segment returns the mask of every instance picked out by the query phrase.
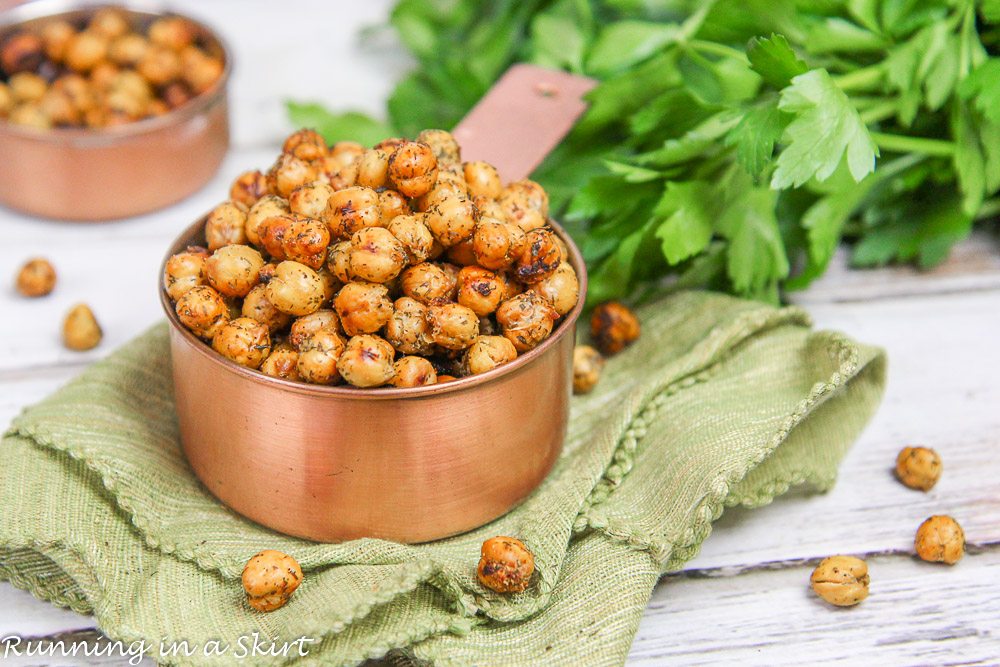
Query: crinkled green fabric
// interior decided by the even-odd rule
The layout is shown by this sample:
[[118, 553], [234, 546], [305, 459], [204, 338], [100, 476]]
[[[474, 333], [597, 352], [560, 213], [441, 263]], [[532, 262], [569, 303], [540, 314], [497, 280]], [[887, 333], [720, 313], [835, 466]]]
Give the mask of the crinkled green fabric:
[[[368, 539], [327, 545], [283, 536], [245, 520], [218, 503], [194, 478], [181, 453], [173, 407], [166, 328], [163, 324], [142, 335], [15, 420], [0, 447], [0, 576], [44, 599], [95, 616], [98, 626], [112, 639], [149, 642], [154, 658], [170, 664], [231, 664], [241, 638], [256, 632], [269, 640], [313, 639], [301, 664], [349, 665], [386, 654], [443, 665], [614, 665], [623, 663], [657, 577], [692, 558], [726, 506], [760, 506], [799, 483], [824, 491], [834, 483], [837, 464], [878, 405], [884, 387], [884, 353], [835, 333], [811, 331], [808, 316], [798, 308], [775, 308], [710, 293], [680, 293], [642, 308], [642, 339], [608, 362], [603, 379], [591, 395], [574, 398], [566, 448], [553, 473], [528, 500], [505, 516], [473, 532], [438, 542], [413, 546]], [[269, 614], [254, 613], [245, 605], [238, 575], [248, 557], [266, 547], [294, 554], [306, 572], [305, 581], [286, 607]], [[496, 534], [520, 536], [536, 555], [537, 573], [524, 594], [501, 596], [479, 586], [474, 575], [481, 541]], [[196, 651], [191, 657], [157, 655], [161, 640], [183, 640]], [[240, 664], [280, 664], [294, 660], [292, 656], [257, 656]], [[225, 657], [206, 657], [201, 653], [209, 641], [231, 650]]]

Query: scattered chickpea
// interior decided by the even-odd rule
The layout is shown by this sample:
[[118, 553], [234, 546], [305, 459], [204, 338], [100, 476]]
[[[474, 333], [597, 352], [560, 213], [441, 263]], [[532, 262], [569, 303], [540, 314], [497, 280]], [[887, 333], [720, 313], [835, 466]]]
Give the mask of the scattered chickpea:
[[610, 301], [598, 305], [593, 312], [590, 321], [591, 333], [599, 350], [605, 355], [614, 355], [621, 351], [639, 337], [641, 328], [638, 319], [632, 311], [622, 303], [614, 301]]
[[77, 304], [68, 311], [63, 324], [63, 339], [65, 347], [72, 350], [79, 351], [89, 350], [97, 346], [103, 337], [103, 333], [91, 309], [86, 304]]
[[938, 481], [942, 472], [942, 462], [940, 457], [932, 448], [919, 447], [905, 447], [899, 452], [896, 463], [896, 474], [901, 483], [910, 488], [925, 491], [929, 491]]
[[522, 541], [512, 537], [498, 536], [486, 540], [481, 547], [481, 557], [477, 569], [477, 575], [481, 584], [497, 593], [512, 593], [524, 591], [528, 586], [534, 570], [534, 557]]
[[870, 579], [866, 562], [853, 556], [834, 556], [823, 559], [811, 574], [811, 583], [817, 595], [830, 604], [837, 606], [852, 606], [858, 604], [868, 596]]
[[276, 550], [265, 550], [250, 558], [242, 573], [242, 583], [247, 595], [248, 604], [255, 610], [263, 612], [273, 611], [284, 606], [303, 580], [303, 573], [298, 563], [294, 558]]
[[43, 258], [33, 258], [24, 264], [17, 274], [16, 281], [16, 289], [21, 295], [34, 298], [48, 295], [53, 291], [57, 278], [55, 270], [49, 261]]
[[585, 345], [579, 345], [574, 348], [573, 365], [573, 389], [575, 394], [587, 394], [596, 386], [602, 373], [605, 361], [602, 355], [593, 347]]
[[965, 536], [963, 530], [956, 520], [949, 516], [943, 515], [936, 515], [928, 518], [921, 524], [916, 533], [915, 540], [915, 549], [917, 554], [922, 560], [930, 562], [941, 562], [952, 565], [958, 562], [963, 556], [965, 552]]

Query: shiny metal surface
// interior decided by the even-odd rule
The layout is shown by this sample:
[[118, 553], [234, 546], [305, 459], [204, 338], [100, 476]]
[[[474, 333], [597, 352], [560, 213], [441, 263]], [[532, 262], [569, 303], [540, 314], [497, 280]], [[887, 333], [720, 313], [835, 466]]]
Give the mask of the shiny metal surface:
[[[272, 378], [230, 362], [182, 327], [167, 294], [161, 289], [161, 300], [169, 322], [177, 410], [184, 450], [195, 473], [212, 493], [237, 512], [280, 532], [320, 541], [337, 541], [361, 537], [376, 537], [411, 543], [437, 539], [467, 531], [502, 515], [530, 494], [548, 473], [559, 454], [565, 434], [571, 390], [574, 329], [584, 301], [559, 322], [551, 337], [536, 349], [491, 372], [440, 385], [419, 388], [362, 390], [344, 386], [315, 386]], [[167, 257], [188, 245], [203, 242], [203, 219], [187, 230], [169, 250]], [[556, 228], [568, 246], [585, 295], [586, 275], [582, 258], [567, 234]]]
[[[38, 216], [77, 221], [108, 220], [142, 214], [176, 202], [200, 188], [215, 174], [229, 146], [229, 132], [227, 86], [231, 65], [231, 54], [219, 37], [204, 25], [192, 19], [212, 49], [224, 57], [225, 69], [215, 87], [166, 115], [102, 130], [71, 128], [40, 131], [0, 122], [0, 204]], [[20, 26], [58, 16], [72, 20], [91, 13], [95, 7], [109, 3], [68, 3], [40, 0], [15, 7], [0, 15], [0, 39]], [[155, 3], [125, 3], [130, 14], [146, 21], [166, 11]]]

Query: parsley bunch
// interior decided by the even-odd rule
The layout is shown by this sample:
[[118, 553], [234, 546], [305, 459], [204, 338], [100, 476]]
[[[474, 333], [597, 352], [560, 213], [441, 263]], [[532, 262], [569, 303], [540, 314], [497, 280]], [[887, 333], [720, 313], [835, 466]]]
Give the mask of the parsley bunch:
[[861, 267], [908, 261], [927, 268], [944, 260], [953, 244], [968, 235], [975, 221], [1000, 213], [1000, 53], [1000, 0], [400, 0], [391, 21], [419, 64], [397, 87], [390, 100], [388, 125], [353, 114], [331, 114], [314, 105], [289, 105], [293, 122], [316, 126], [331, 139], [414, 133], [424, 127], [452, 127], [513, 61], [529, 61], [595, 77], [601, 82], [589, 95], [590, 107], [571, 134], [533, 176], [549, 190], [554, 209], [580, 244], [591, 271], [590, 302], [639, 295], [646, 289], [706, 286], [764, 300], [778, 300], [781, 289], [801, 289], [823, 273], [842, 239], [852, 242], [852, 262]]

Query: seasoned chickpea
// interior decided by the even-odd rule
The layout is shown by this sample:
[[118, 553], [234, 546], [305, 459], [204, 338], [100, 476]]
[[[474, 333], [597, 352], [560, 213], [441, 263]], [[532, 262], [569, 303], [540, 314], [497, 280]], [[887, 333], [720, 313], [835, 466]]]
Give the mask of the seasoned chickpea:
[[417, 211], [425, 212], [435, 205], [449, 198], [468, 198], [467, 189], [463, 179], [452, 175], [448, 172], [439, 171], [438, 179], [431, 191], [413, 200]]
[[88, 29], [111, 39], [121, 36], [129, 32], [130, 28], [128, 20], [123, 12], [117, 8], [109, 7], [103, 7], [95, 12], [88, 25]]
[[635, 314], [622, 303], [614, 301], [610, 301], [598, 305], [592, 313], [590, 322], [591, 334], [599, 350], [605, 355], [615, 355], [639, 337], [641, 329], [639, 321]]
[[247, 211], [243, 205], [232, 201], [228, 201], [216, 207], [208, 216], [205, 227], [205, 235], [209, 250], [215, 250], [227, 245], [246, 243], [247, 239], [246, 229], [247, 219]]
[[508, 272], [502, 271], [497, 271], [496, 274], [501, 281], [503, 286], [503, 295], [501, 301], [506, 301], [525, 291], [525, 286]]
[[259, 281], [259, 272], [265, 263], [259, 252], [247, 245], [227, 245], [215, 251], [205, 262], [205, 275], [209, 284], [224, 296], [235, 297], [245, 297]]
[[266, 375], [273, 377], [296, 381], [301, 379], [298, 373], [297, 366], [299, 352], [286, 343], [273, 345], [271, 352], [261, 365], [259, 370]]
[[297, 367], [297, 371], [301, 379], [311, 384], [334, 384], [338, 382], [341, 376], [338, 370], [338, 362], [345, 350], [345, 344], [343, 340], [335, 331], [327, 330], [320, 330], [304, 338], [298, 346], [299, 352]]
[[103, 333], [91, 309], [86, 304], [77, 304], [68, 311], [63, 324], [63, 337], [64, 345], [69, 349], [76, 351], [85, 351], [96, 347], [101, 341]]
[[394, 361], [395, 352], [390, 344], [382, 338], [372, 335], [356, 335], [349, 340], [343, 353], [340, 357], [337, 366], [342, 377], [350, 384], [357, 387], [373, 387], [382, 386], [391, 381], [395, 372]]
[[212, 342], [213, 349], [236, 363], [254, 369], [258, 368], [270, 352], [271, 347], [268, 327], [254, 319], [247, 317], [239, 317], [229, 321], [219, 328], [213, 337]]
[[534, 292], [524, 292], [502, 303], [496, 313], [496, 319], [502, 330], [504, 336], [510, 340], [519, 353], [531, 350], [548, 337], [552, 330], [554, 321], [558, 318], [558, 314], [548, 302]]
[[267, 179], [269, 190], [287, 199], [295, 189], [317, 180], [318, 171], [311, 163], [284, 152], [276, 161], [267, 174]]
[[49, 261], [43, 258], [33, 258], [24, 264], [19, 271], [16, 278], [16, 289], [22, 295], [28, 297], [39, 297], [48, 295], [53, 291], [57, 278], [55, 270]]
[[[156, 86], [164, 86], [179, 79], [183, 71], [180, 59], [176, 52], [168, 48], [154, 44], [146, 49], [136, 66], [136, 70], [152, 84]], [[176, 106], [169, 101], [170, 106]]]
[[437, 345], [450, 350], [462, 350], [468, 348], [479, 334], [479, 320], [475, 312], [465, 306], [455, 303], [443, 302], [429, 305], [427, 313], [427, 320], [430, 326], [430, 337]]
[[517, 356], [517, 352], [512, 343], [506, 337], [491, 335], [478, 335], [466, 352], [463, 361], [463, 367], [467, 374], [481, 374], [514, 360]]
[[376, 189], [388, 186], [388, 168], [391, 151], [378, 148], [373, 148], [364, 151], [358, 160], [357, 166], [356, 185]]
[[431, 337], [429, 324], [427, 318], [427, 307], [419, 301], [409, 297], [401, 297], [395, 301], [393, 312], [385, 326], [385, 337], [395, 349], [404, 354], [411, 355], [427, 355], [433, 351], [434, 343]]
[[316, 181], [306, 184], [294, 190], [288, 198], [288, 202], [291, 212], [311, 218], [318, 219], [322, 218], [330, 198], [334, 192], [331, 186], [321, 181]]
[[13, 75], [20, 72], [35, 72], [44, 60], [44, 44], [42, 38], [35, 34], [26, 32], [21, 32], [11, 36], [2, 42], [0, 49], [0, 68], [8, 75]]
[[149, 46], [148, 40], [142, 35], [135, 33], [129, 33], [112, 40], [109, 46], [108, 55], [109, 59], [114, 63], [120, 66], [128, 66], [133, 67], [139, 63], [144, 57]]
[[526, 233], [526, 246], [516, 264], [516, 272], [518, 279], [528, 284], [540, 282], [552, 274], [559, 267], [561, 260], [561, 250], [556, 240], [556, 236], [552, 230], [547, 228], [537, 228]]
[[474, 251], [473, 239], [470, 237], [453, 245], [447, 249], [445, 254], [449, 262], [464, 267], [477, 265], [477, 261]]
[[320, 309], [324, 300], [323, 284], [317, 273], [309, 267], [294, 261], [282, 261], [276, 268], [273, 276], [267, 283], [267, 297], [278, 310], [296, 316], [308, 315]]
[[8, 80], [8, 85], [15, 102], [36, 102], [40, 100], [46, 92], [47, 86], [45, 79], [32, 72], [21, 72], [12, 76]]
[[436, 384], [441, 384], [451, 382], [459, 379], [455, 376], [447, 374], [440, 374], [437, 376], [437, 380]]
[[404, 356], [394, 363], [394, 375], [390, 383], [396, 387], [416, 387], [437, 384], [437, 374], [432, 364], [426, 358], [415, 356]]
[[498, 593], [514, 593], [524, 591], [528, 586], [534, 570], [534, 558], [523, 542], [513, 537], [499, 536], [486, 540], [481, 547], [481, 557], [477, 569], [478, 579], [482, 585]]
[[352, 278], [377, 283], [385, 283], [396, 277], [406, 265], [406, 254], [404, 246], [389, 230], [379, 227], [369, 227], [360, 230], [352, 236], [348, 262], [349, 272]]
[[906, 486], [912, 489], [928, 491], [935, 485], [941, 476], [942, 468], [942, 462], [940, 456], [932, 449], [925, 447], [905, 447], [899, 452], [896, 463], [896, 473], [899, 480]]
[[463, 172], [470, 196], [475, 197], [480, 196], [492, 199], [499, 197], [503, 191], [500, 178], [495, 168], [488, 163], [480, 161], [468, 162], [463, 165]]
[[242, 317], [254, 319], [267, 327], [268, 331], [272, 334], [288, 326], [291, 321], [291, 316], [278, 310], [267, 297], [267, 289], [265, 284], [258, 284], [252, 288], [243, 301], [241, 308]]
[[42, 130], [46, 130], [52, 128], [52, 122], [45, 113], [41, 110], [37, 104], [25, 103], [14, 108], [9, 114], [8, 119], [13, 124], [29, 127]]
[[209, 254], [207, 250], [201, 247], [191, 246], [185, 250], [170, 257], [167, 261], [164, 268], [164, 286], [171, 299], [175, 301], [192, 288], [205, 284], [206, 279], [205, 266]]
[[812, 587], [816, 594], [830, 604], [837, 606], [852, 606], [858, 604], [868, 596], [870, 579], [866, 562], [853, 556], [833, 556], [824, 559], [813, 571], [811, 577]]
[[77, 110], [84, 113], [95, 108], [97, 101], [93, 88], [89, 81], [77, 73], [69, 73], [61, 76], [53, 82], [52, 89], [67, 94]]
[[205, 55], [183, 65], [182, 72], [182, 78], [196, 94], [201, 94], [211, 89], [220, 78], [224, 70], [224, 64], [221, 59]]
[[343, 286], [334, 299], [334, 307], [339, 317], [344, 331], [350, 336], [374, 333], [383, 327], [392, 316], [393, 306], [388, 295], [388, 290], [384, 285], [360, 282], [349, 282]]
[[2, 82], [0, 82], [0, 118], [6, 117], [13, 108], [15, 103], [12, 92], [10, 90], [9, 86]]
[[257, 611], [266, 612], [275, 610], [283, 606], [302, 582], [303, 578], [302, 570], [295, 559], [281, 552], [273, 550], [265, 550], [252, 557], [247, 563], [242, 573], [242, 583], [247, 595], [248, 604]]
[[294, 260], [316, 270], [325, 264], [327, 256], [327, 248], [330, 242], [329, 228], [321, 221], [292, 214], [269, 217], [257, 229], [262, 247], [273, 257], [280, 260]]
[[175, 310], [182, 324], [201, 338], [211, 339], [214, 335], [229, 319], [229, 313], [227, 305], [220, 294], [214, 288], [204, 285], [199, 285], [188, 290], [176, 301]]
[[469, 308], [479, 317], [488, 315], [496, 310], [500, 305], [503, 294], [503, 286], [502, 282], [495, 273], [477, 266], [466, 266], [458, 273], [458, 303]]
[[930, 562], [941, 562], [951, 565], [957, 563], [963, 556], [965, 552], [965, 536], [963, 530], [956, 520], [949, 516], [943, 515], [935, 515], [924, 521], [918, 529], [915, 539], [915, 549], [917, 554], [922, 560]]
[[260, 231], [265, 221], [272, 217], [290, 214], [289, 206], [285, 200], [275, 195], [265, 195], [253, 204], [246, 216], [244, 231], [247, 239], [254, 245], [261, 246]]
[[437, 241], [446, 248], [472, 236], [479, 220], [479, 212], [468, 198], [462, 197], [448, 197], [430, 207], [426, 212], [425, 223]]
[[349, 239], [356, 232], [366, 227], [382, 226], [381, 211], [378, 193], [369, 187], [353, 186], [333, 193], [330, 197], [323, 219], [328, 226], [333, 237], [339, 239]]
[[335, 295], [342, 287], [346, 281], [341, 281], [335, 277], [325, 265], [319, 268], [317, 272], [322, 284], [324, 298], [323, 299], [324, 306], [329, 305]]
[[352, 165], [356, 165], [360, 159], [365, 150], [364, 146], [358, 143], [350, 141], [341, 141], [330, 147], [328, 154], [323, 160], [326, 170], [332, 174]]
[[350, 269], [350, 256], [353, 246], [351, 241], [341, 241], [330, 246], [328, 250], [327, 259], [327, 267], [333, 276], [342, 282], [349, 282], [351, 278]]
[[91, 31], [82, 31], [72, 36], [65, 47], [64, 60], [66, 65], [71, 69], [77, 72], [84, 73], [88, 72], [107, 58], [109, 41], [107, 37]]
[[549, 302], [560, 316], [565, 315], [575, 307], [579, 300], [579, 283], [575, 272], [571, 265], [566, 262], [561, 262], [555, 271], [530, 287], [531, 290], [539, 294]]
[[310, 162], [324, 158], [328, 153], [328, 148], [325, 140], [317, 131], [310, 129], [300, 129], [287, 137], [283, 145], [282, 151], [304, 161]]
[[544, 189], [537, 183], [528, 179], [524, 179], [508, 184], [499, 197], [503, 205], [503, 200], [510, 201], [516, 201], [520, 206], [536, 210], [541, 213], [543, 217], [548, 215], [549, 209], [549, 198]]
[[433, 129], [429, 129], [421, 132], [417, 137], [417, 141], [426, 144], [431, 148], [436, 160], [439, 165], [459, 165], [461, 162], [460, 147], [452, 134], [444, 130]]
[[258, 170], [253, 170], [242, 173], [233, 183], [230, 189], [230, 200], [243, 205], [249, 209], [255, 205], [267, 192], [267, 185], [265, 176]]
[[197, 29], [189, 20], [179, 17], [168, 17], [159, 17], [149, 26], [148, 35], [151, 42], [175, 51], [179, 51], [193, 43], [197, 36]]
[[427, 305], [435, 300], [451, 298], [457, 282], [439, 265], [423, 262], [406, 269], [401, 275], [401, 287], [403, 294]]
[[339, 168], [334, 171], [335, 166], [330, 156], [317, 164], [323, 165], [320, 171], [320, 177], [328, 182], [335, 191], [344, 189], [357, 185], [357, 176], [360, 162], [356, 161]]
[[496, 200], [480, 196], [473, 196], [473, 202], [480, 211], [481, 218], [492, 218], [498, 221], [507, 222], [504, 211]]
[[391, 221], [396, 217], [410, 214], [412, 211], [406, 198], [396, 190], [384, 189], [378, 192], [380, 205], [380, 215], [381, 219], [385, 224]]
[[338, 315], [332, 310], [326, 308], [305, 316], [296, 318], [291, 327], [289, 335], [289, 342], [295, 349], [300, 349], [303, 341], [310, 336], [321, 331], [328, 331], [336, 333], [342, 332]]
[[416, 214], [412, 215], [400, 215], [393, 218], [386, 229], [401, 242], [405, 252], [407, 264], [414, 265], [426, 261], [433, 250], [434, 238], [423, 222], [423, 214]]
[[193, 95], [187, 85], [181, 82], [173, 82], [162, 88], [160, 92], [162, 99], [170, 109], [175, 109], [181, 107], [192, 99]]
[[57, 63], [62, 62], [64, 58], [69, 43], [76, 31], [72, 24], [64, 20], [50, 20], [44, 24], [41, 30], [41, 35], [44, 46], [44, 50], [49, 59]]
[[417, 197], [429, 192], [435, 183], [437, 176], [437, 161], [429, 145], [418, 142], [403, 142], [394, 151], [388, 159], [388, 177], [398, 191], [407, 197]]
[[573, 388], [574, 394], [587, 394], [595, 387], [599, 380], [605, 363], [603, 356], [593, 347], [585, 345], [578, 345], [574, 348], [573, 365]]

